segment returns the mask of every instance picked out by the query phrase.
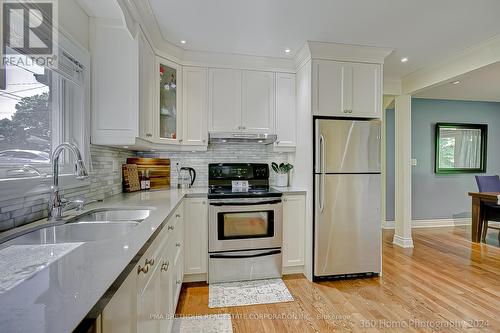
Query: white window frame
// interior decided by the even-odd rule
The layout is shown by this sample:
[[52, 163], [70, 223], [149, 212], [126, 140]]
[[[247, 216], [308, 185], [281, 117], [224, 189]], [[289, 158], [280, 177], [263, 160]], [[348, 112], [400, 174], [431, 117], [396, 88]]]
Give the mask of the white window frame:
[[[90, 59], [89, 51], [82, 46], [74, 42], [74, 38], [59, 28], [59, 54], [64, 52], [80, 62], [85, 69], [83, 83], [83, 107], [76, 105], [65, 105], [65, 112], [70, 108], [74, 110], [79, 109], [79, 112], [72, 113], [72, 124], [67, 122], [71, 121], [66, 116], [66, 124], [62, 123], [61, 119], [57, 118], [52, 120], [53, 131], [58, 137], [57, 141], [61, 142], [68, 138], [67, 127], [82, 129], [76, 133], [70, 133], [81, 150], [84, 161], [88, 169], [91, 169], [90, 142]], [[4, 178], [0, 180], [0, 201], [16, 198], [41, 194], [48, 193], [53, 182], [51, 163], [48, 170], [44, 165], [42, 172], [48, 171], [48, 176], [44, 177]], [[62, 188], [74, 188], [90, 185], [90, 180], [77, 180], [72, 173], [73, 166], [67, 163], [70, 161], [65, 156], [64, 160], [66, 163], [60, 166], [59, 185]], [[51, 89], [58, 90], [54, 96], [57, 96], [57, 103], [61, 103], [61, 88], [64, 88], [64, 83], [57, 80]], [[75, 102], [64, 99], [66, 103], [74, 103]], [[32, 166], [39, 168], [35, 164]]]

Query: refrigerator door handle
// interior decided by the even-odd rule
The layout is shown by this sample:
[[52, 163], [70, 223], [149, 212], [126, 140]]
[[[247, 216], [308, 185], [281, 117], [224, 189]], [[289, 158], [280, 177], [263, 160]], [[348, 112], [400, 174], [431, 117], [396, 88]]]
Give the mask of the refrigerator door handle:
[[322, 213], [324, 209], [324, 205], [325, 183], [325, 178], [324, 180], [325, 174], [325, 141], [323, 136], [321, 133], [319, 141], [320, 145], [320, 173], [321, 173], [320, 177], [319, 200], [319, 204], [320, 212]]

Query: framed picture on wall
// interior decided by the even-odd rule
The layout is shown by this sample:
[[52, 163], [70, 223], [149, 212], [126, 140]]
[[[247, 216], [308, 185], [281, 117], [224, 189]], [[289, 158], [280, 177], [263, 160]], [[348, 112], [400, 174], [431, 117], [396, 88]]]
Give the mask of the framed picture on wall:
[[487, 148], [487, 125], [481, 124], [437, 123], [435, 127], [435, 173], [440, 174], [475, 173], [486, 173]]

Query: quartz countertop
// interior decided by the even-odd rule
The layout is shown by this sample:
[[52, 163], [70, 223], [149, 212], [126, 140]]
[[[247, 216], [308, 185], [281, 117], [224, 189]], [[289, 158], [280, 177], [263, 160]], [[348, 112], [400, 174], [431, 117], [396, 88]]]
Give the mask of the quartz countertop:
[[[124, 236], [111, 239], [81, 243], [65, 243], [54, 246], [40, 245], [29, 247], [4, 246], [0, 251], [1, 261], [1, 268], [4, 273], [1, 277], [0, 290], [0, 332], [44, 332], [48, 333], [71, 332], [90, 311], [161, 224], [169, 218], [184, 197], [206, 197], [206, 187], [183, 190], [172, 189], [167, 190], [118, 194], [98, 203], [88, 205], [84, 210], [91, 210], [99, 208], [153, 208], [149, 216]], [[45, 219], [32, 224], [37, 225], [48, 224]]]
[[[207, 187], [188, 189], [175, 189], [117, 194], [103, 201], [86, 206], [85, 211], [103, 208], [148, 208], [152, 209], [148, 217], [124, 236], [100, 241], [56, 244], [51, 247], [46, 245], [32, 245], [25, 247], [4, 246], [9, 243], [0, 244], [1, 268], [5, 273], [0, 278], [0, 332], [38, 332], [55, 333], [72, 331], [97, 303], [162, 223], [167, 220], [185, 197], [206, 197]], [[305, 194], [306, 190], [293, 187], [274, 187], [280, 192], [290, 194]], [[49, 224], [46, 218], [23, 227], [22, 229]], [[0, 237], [8, 236], [20, 231], [14, 230], [0, 234]]]

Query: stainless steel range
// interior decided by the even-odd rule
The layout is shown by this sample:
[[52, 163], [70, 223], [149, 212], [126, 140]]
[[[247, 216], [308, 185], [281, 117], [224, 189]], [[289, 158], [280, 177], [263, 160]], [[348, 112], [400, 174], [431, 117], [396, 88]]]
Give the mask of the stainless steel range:
[[209, 164], [209, 272], [208, 279], [209, 283], [236, 281], [281, 277], [282, 271], [282, 206], [281, 193], [269, 188], [269, 166], [265, 164], [253, 164], [232, 163], [228, 164]]

